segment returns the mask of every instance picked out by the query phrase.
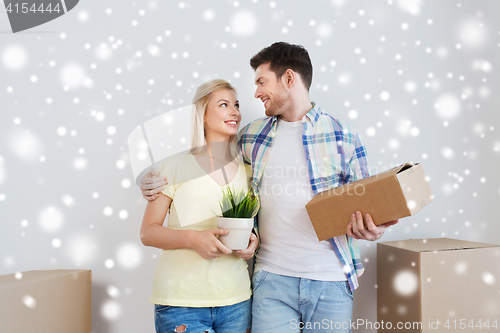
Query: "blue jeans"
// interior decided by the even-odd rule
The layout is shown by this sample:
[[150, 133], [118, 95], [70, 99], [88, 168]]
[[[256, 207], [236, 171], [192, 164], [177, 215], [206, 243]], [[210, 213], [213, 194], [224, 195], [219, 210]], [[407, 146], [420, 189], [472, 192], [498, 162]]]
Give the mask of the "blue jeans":
[[251, 299], [233, 305], [218, 307], [181, 307], [155, 304], [155, 315], [154, 313], [156, 333], [172, 333], [176, 332], [197, 333], [245, 333], [251, 329]]
[[350, 332], [350, 326], [352, 318], [353, 302], [353, 296], [347, 281], [322, 281], [279, 275], [261, 270], [254, 274], [252, 279], [253, 291], [252, 320], [252, 333], [285, 332], [329, 332], [346, 333]]

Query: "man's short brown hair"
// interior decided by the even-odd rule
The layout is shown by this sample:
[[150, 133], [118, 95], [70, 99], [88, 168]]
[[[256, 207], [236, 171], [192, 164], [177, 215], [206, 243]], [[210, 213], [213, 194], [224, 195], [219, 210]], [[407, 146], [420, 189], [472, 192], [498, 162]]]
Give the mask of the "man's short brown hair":
[[257, 54], [250, 59], [250, 64], [254, 71], [261, 65], [265, 63], [270, 63], [270, 70], [276, 74], [277, 79], [280, 79], [287, 69], [291, 69], [299, 74], [308, 92], [312, 82], [313, 67], [308, 52], [303, 46], [291, 44], [284, 42], [277, 42], [263, 49]]

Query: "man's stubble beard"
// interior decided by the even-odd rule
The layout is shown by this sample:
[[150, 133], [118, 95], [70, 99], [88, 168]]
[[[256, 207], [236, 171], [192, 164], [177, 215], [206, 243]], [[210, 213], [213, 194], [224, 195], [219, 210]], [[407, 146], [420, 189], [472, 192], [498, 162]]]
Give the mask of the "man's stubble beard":
[[279, 97], [273, 100], [269, 108], [266, 109], [265, 112], [267, 116], [278, 116], [282, 114], [283, 113], [286, 106], [287, 102], [289, 96], [288, 95], [284, 89], [280, 89], [280, 90], [276, 96], [277, 97]]

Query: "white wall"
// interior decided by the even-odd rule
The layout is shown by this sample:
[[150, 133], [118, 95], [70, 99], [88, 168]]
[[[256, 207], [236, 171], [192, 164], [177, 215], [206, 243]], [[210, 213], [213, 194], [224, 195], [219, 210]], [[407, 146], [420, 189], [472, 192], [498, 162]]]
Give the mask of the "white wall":
[[[205, 1], [83, 1], [63, 17], [20, 34], [11, 34], [5, 11], [0, 12], [0, 275], [35, 269], [84, 268], [93, 270], [93, 329], [95, 333], [148, 332], [153, 331], [153, 306], [148, 303], [158, 250], [143, 247], [139, 239], [139, 228], [146, 203], [134, 183], [128, 160], [127, 135], [138, 125], [159, 114], [189, 104], [196, 86], [213, 77], [229, 79], [238, 88], [244, 124], [264, 114], [260, 101], [254, 100], [253, 73], [249, 66], [250, 57], [273, 42], [281, 40], [303, 45], [309, 50], [315, 70], [310, 97], [335, 117], [355, 123], [369, 152], [369, 162], [382, 171], [407, 161], [421, 162], [437, 199], [414, 217], [404, 219], [385, 234], [381, 241], [411, 238], [447, 237], [499, 244], [496, 208], [500, 193], [497, 169], [500, 155], [498, 69], [500, 7], [497, 1], [371, 1], [229, 1], [209, 2]], [[360, 246], [366, 269], [355, 297], [354, 317], [376, 321], [376, 244], [363, 242]], [[383, 92], [390, 94], [387, 100], [380, 98]]]

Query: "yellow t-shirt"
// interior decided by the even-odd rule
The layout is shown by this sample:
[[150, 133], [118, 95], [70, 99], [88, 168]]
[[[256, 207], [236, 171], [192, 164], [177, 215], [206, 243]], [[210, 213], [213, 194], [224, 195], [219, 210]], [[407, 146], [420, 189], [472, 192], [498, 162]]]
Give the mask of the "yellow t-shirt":
[[[246, 261], [238, 257], [234, 253], [214, 259], [204, 259], [194, 249], [185, 249], [163, 250], [154, 275], [153, 290], [150, 300], [151, 303], [175, 306], [198, 307], [210, 307], [231, 305], [249, 299], [251, 295], [250, 281]], [[218, 199], [222, 196], [222, 188], [210, 176], [205, 173], [192, 154], [183, 154], [171, 158], [164, 162], [159, 171], [160, 176], [165, 176], [170, 184], [161, 192], [173, 199], [169, 210], [168, 227], [179, 230], [197, 230], [201, 231], [217, 227], [217, 215], [221, 213]], [[236, 175], [226, 186], [236, 189], [243, 188], [247, 189], [251, 181], [251, 167], [240, 162]]]

